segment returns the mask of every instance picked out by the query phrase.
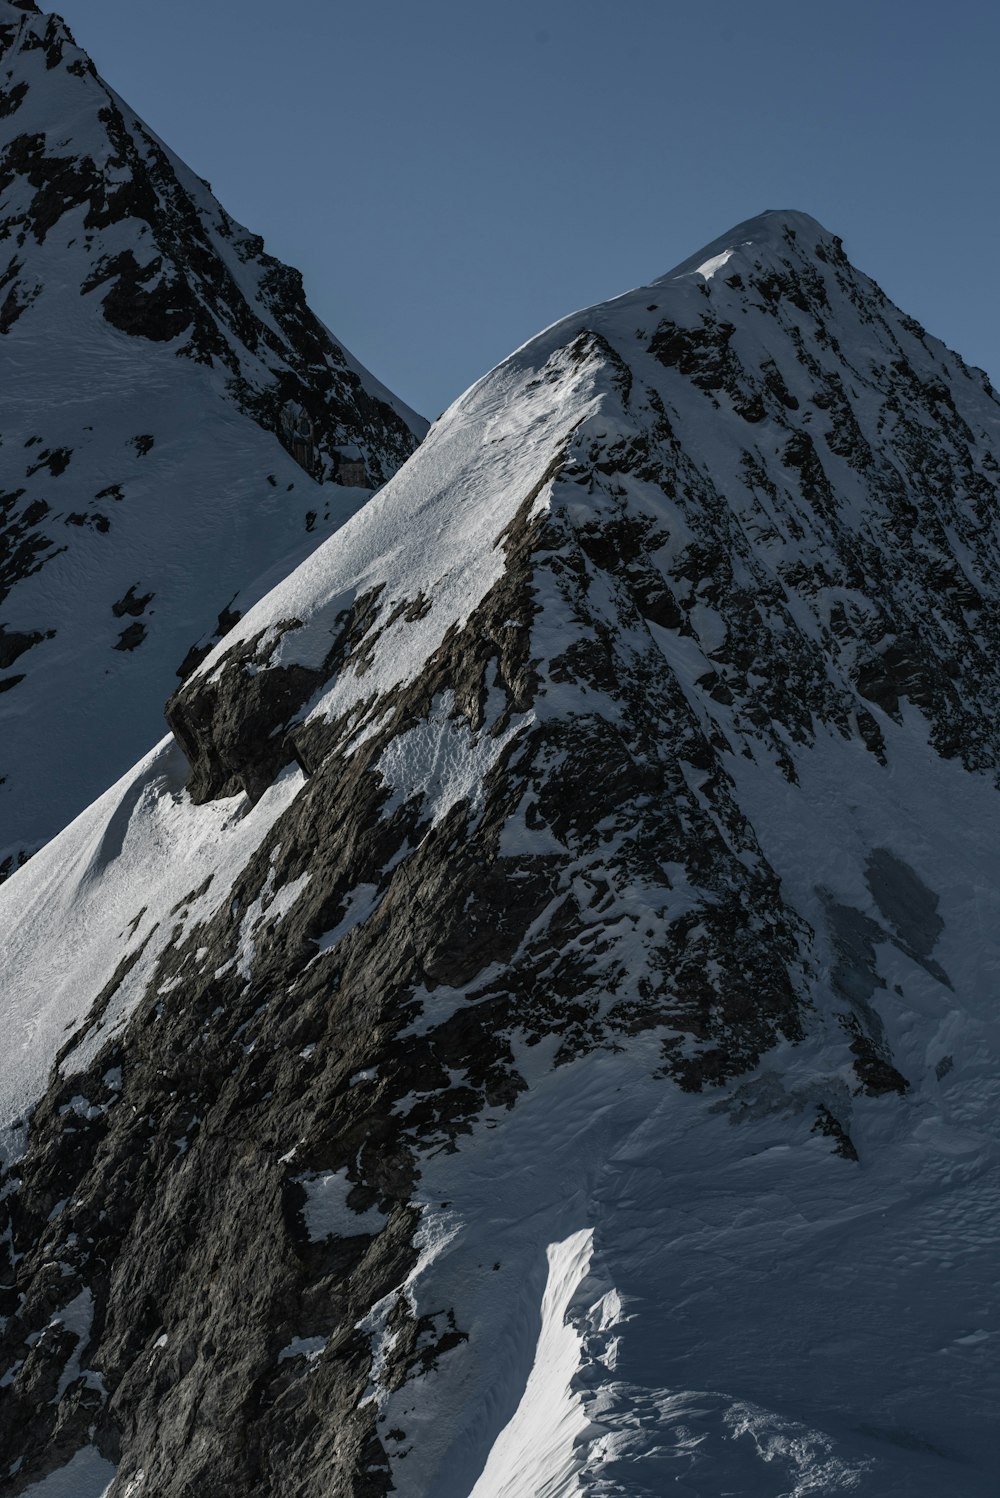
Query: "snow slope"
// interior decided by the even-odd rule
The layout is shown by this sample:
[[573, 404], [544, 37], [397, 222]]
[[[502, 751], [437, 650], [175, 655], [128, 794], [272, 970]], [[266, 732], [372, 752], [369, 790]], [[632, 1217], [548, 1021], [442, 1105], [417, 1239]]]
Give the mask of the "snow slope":
[[[172, 698], [168, 738], [0, 890], [0, 995], [14, 1057], [3, 1077], [13, 1298], [0, 1380], [11, 1393], [15, 1494], [95, 1450], [118, 1466], [109, 1494], [396, 1494], [403, 1498], [658, 1498], [662, 1496], [993, 1498], [997, 1380], [998, 1028], [993, 986], [1000, 963], [997, 617], [1000, 406], [987, 384], [851, 268], [837, 239], [801, 213], [771, 213], [738, 227], [658, 282], [550, 327], [462, 396], [383, 490], [241, 620]], [[99, 1329], [84, 1348], [49, 1328], [87, 1290]]]
[[[233, 222], [202, 183], [102, 81], [60, 20], [23, 5], [0, 4], [0, 218], [7, 250], [0, 260], [0, 366], [4, 383], [0, 465], [0, 877], [62, 827], [143, 753], [162, 730], [162, 707], [192, 646], [208, 647], [226, 625], [349, 516], [410, 453], [426, 425], [384, 390], [309, 313], [298, 274], [265, 255], [262, 241]], [[314, 440], [297, 463], [287, 421], [301, 410], [311, 419]]]
[[[453, 1224], [447, 1244], [406, 1285], [418, 1308], [450, 1303], [470, 1342], [452, 1354], [448, 1388], [406, 1385], [383, 1403], [383, 1429], [407, 1432], [393, 1474], [400, 1494], [509, 1498], [513, 1495], [800, 1495], [990, 1495], [995, 1489], [998, 1309], [995, 1278], [1000, 1187], [996, 1059], [1000, 1030], [992, 995], [999, 896], [992, 872], [998, 825], [995, 789], [935, 760], [916, 726], [889, 734], [892, 769], [864, 776], [855, 751], [830, 737], [801, 787], [779, 794], [748, 766], [746, 792], [766, 808], [764, 847], [782, 876], [784, 895], [809, 912], [819, 883], [879, 919], [864, 873], [868, 849], [886, 844], [942, 890], [943, 934], [934, 951], [954, 987], [946, 989], [884, 940], [877, 957], [892, 1000], [881, 1007], [895, 1054], [911, 1085], [905, 1100], [855, 1095], [832, 1036], [773, 1052], [725, 1095], [684, 1096], [656, 1081], [656, 1047], [597, 1055], [542, 1075], [509, 1117], [488, 1110], [457, 1158], [435, 1157], [424, 1165], [420, 1195], [426, 1215]], [[815, 1128], [817, 1100], [832, 1101], [839, 1088], [859, 1162], [842, 1159]], [[593, 1249], [572, 1286], [555, 1271], [583, 1236]], [[551, 1300], [558, 1285], [570, 1310], [564, 1331], [553, 1325]], [[572, 1364], [552, 1356], [557, 1335], [576, 1345]], [[852, 787], [848, 836], [843, 828], [845, 784]], [[559, 1431], [576, 1435], [568, 1461]], [[915, 818], [912, 809], [927, 801], [935, 812]]]

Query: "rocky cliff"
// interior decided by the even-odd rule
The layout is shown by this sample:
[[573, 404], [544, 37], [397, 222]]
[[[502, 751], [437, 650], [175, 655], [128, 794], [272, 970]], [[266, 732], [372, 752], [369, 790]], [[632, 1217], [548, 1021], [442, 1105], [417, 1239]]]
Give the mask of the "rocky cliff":
[[2, 3], [0, 11], [0, 360], [5, 392], [0, 447], [0, 878], [62, 827], [134, 761], [162, 731], [162, 705], [182, 669], [190, 669], [235, 618], [359, 506], [409, 456], [426, 425], [365, 372], [308, 310], [298, 273], [265, 254], [262, 240], [234, 223], [202, 183], [102, 81], [61, 20], [27, 4]]
[[820, 225], [800, 213], [772, 213], [740, 226], [656, 283], [554, 325], [469, 390], [382, 492], [241, 620], [169, 701], [170, 735], [0, 892], [8, 1071], [3, 1455], [12, 1494], [151, 1495], [405, 1495], [416, 1498], [743, 1493], [987, 1498], [998, 1325], [990, 1248], [997, 1173], [997, 661], [1000, 404], [985, 380], [888, 302]]

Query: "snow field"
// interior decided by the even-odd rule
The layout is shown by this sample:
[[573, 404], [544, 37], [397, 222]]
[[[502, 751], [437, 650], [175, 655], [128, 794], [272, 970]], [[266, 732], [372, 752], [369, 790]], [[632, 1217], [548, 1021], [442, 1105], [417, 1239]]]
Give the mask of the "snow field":
[[[74, 1033], [76, 1040], [62, 1068], [68, 1073], [85, 1067], [111, 1034], [120, 1032], [148, 985], [162, 950], [179, 934], [205, 921], [222, 903], [243, 866], [304, 783], [300, 769], [291, 766], [252, 809], [242, 795], [195, 808], [185, 792], [186, 762], [172, 739], [167, 738], [0, 889], [0, 959], [4, 1016], [9, 1045], [0, 1082], [0, 1146], [8, 1162], [18, 1153], [31, 1107], [46, 1085], [58, 1051]], [[90, 1028], [86, 1018], [95, 999], [127, 956], [135, 959], [116, 989], [101, 1020]], [[207, 890], [195, 899], [186, 899], [210, 878]]]

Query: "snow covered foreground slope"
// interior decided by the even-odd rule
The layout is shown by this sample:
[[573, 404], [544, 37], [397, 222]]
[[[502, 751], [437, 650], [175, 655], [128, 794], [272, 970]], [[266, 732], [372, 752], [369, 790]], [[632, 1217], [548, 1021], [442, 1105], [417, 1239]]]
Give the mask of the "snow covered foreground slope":
[[995, 1492], [998, 971], [997, 610], [1000, 406], [984, 380], [892, 306], [813, 219], [781, 212], [742, 225], [661, 281], [553, 326], [472, 387], [382, 492], [241, 621], [169, 703], [169, 738], [0, 890], [9, 1269], [0, 1426], [12, 1494], [225, 1494], [517, 1498], [857, 1494], [864, 1498], [985, 1498]]
[[[176, 158], [99, 78], [58, 17], [42, 15], [32, 3], [0, 5], [0, 379], [0, 879], [125, 771], [162, 731], [162, 706], [184, 662], [200, 658], [223, 630], [363, 502], [408, 456], [426, 427], [353, 360], [307, 309], [299, 275], [264, 253], [262, 241], [229, 219], [206, 185]], [[311, 424], [312, 439], [295, 450], [295, 421]]]

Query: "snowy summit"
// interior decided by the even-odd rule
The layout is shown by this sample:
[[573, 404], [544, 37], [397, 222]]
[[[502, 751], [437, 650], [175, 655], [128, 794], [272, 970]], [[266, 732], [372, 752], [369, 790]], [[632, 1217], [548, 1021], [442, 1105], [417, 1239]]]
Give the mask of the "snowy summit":
[[1000, 960], [998, 656], [1000, 404], [991, 388], [850, 264], [838, 239], [805, 215], [777, 212], [739, 226], [655, 283], [556, 323], [471, 387], [378, 493], [234, 625], [169, 699], [169, 734], [0, 889], [0, 1000], [11, 1059], [3, 1075], [8, 1318], [0, 1363], [0, 1459], [15, 1495], [379, 1498], [643, 1498], [731, 1493], [753, 1498], [992, 1498], [995, 1488], [998, 1027], [992, 977]]

